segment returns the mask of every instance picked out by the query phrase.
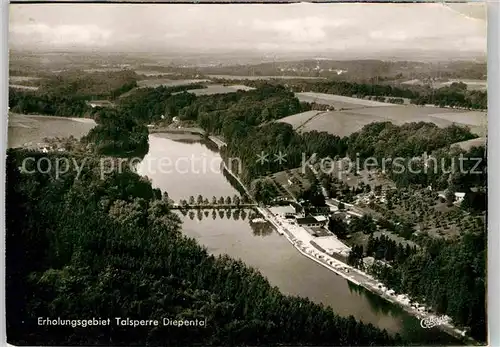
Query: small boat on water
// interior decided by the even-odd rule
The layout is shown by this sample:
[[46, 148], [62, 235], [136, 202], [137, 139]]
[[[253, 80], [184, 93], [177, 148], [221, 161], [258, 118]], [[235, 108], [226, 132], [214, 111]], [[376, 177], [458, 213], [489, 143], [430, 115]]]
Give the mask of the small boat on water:
[[250, 221], [253, 223], [265, 223], [266, 221], [265, 219], [261, 218], [255, 218]]

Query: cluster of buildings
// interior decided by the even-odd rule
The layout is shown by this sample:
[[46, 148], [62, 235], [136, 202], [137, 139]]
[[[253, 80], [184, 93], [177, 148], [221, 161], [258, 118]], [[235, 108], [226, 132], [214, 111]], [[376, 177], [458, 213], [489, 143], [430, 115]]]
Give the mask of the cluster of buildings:
[[277, 228], [282, 228], [293, 235], [294, 239], [299, 240], [302, 245], [312, 246], [315, 250], [330, 255], [336, 254], [345, 256], [349, 256], [350, 248], [346, 245], [332, 232], [328, 228], [329, 217], [333, 214], [344, 213], [337, 210], [333, 211], [330, 206], [320, 207], [304, 207], [294, 201], [290, 203], [279, 206], [268, 207], [268, 210], [274, 215], [277, 220]]
[[307, 208], [296, 202], [289, 202], [285, 201], [279, 206], [274, 206], [269, 209], [274, 213], [274, 214], [286, 219], [292, 224], [296, 224], [302, 226], [322, 226], [326, 224], [328, 219], [327, 217], [330, 212], [330, 208], [328, 206], [322, 207]]
[[328, 225], [329, 217], [331, 210], [329, 206], [323, 207], [305, 208], [298, 203], [292, 202], [288, 205], [274, 206], [269, 208], [273, 214], [285, 220], [290, 224], [303, 228], [308, 231], [308, 233], [314, 236], [328, 236], [333, 235], [327, 230], [326, 226]]

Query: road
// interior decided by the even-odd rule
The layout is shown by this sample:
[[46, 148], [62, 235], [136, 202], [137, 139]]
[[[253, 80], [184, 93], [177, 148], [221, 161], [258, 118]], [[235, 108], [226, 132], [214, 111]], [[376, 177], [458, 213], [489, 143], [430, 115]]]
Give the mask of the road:
[[248, 208], [253, 208], [257, 206], [257, 204], [250, 204], [246, 203], [236, 204], [210, 204], [204, 205], [206, 204], [182, 205], [177, 203], [173, 203], [170, 209], [226, 209]]

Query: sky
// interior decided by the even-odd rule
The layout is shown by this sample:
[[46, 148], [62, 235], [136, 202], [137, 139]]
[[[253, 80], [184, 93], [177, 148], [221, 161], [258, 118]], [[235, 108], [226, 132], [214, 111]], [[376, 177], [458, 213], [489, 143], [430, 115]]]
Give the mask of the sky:
[[432, 3], [418, 4], [363, 4], [359, 3], [323, 4], [300, 3], [283, 5], [236, 4], [230, 5], [111, 4], [10, 4], [10, 47], [16, 49], [92, 49], [99, 50], [164, 52], [169, 51], [209, 51], [218, 52], [243, 50], [270, 54], [320, 52], [350, 52], [361, 54], [370, 52], [393, 53], [408, 51], [455, 52], [484, 56], [486, 52], [486, 23], [483, 4], [462, 4], [456, 8], [449, 5]]

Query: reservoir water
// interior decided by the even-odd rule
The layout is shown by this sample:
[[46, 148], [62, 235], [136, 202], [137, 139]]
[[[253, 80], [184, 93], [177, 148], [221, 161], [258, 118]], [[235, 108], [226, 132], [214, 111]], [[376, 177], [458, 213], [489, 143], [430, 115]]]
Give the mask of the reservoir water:
[[[398, 307], [355, 285], [302, 255], [282, 236], [272, 229], [256, 225], [249, 220], [253, 211], [208, 211], [193, 211], [181, 216], [183, 221], [183, 234], [194, 238], [212, 254], [227, 254], [234, 258], [238, 258], [261, 272], [272, 285], [276, 286], [285, 294], [307, 297], [313, 301], [330, 307], [341, 316], [353, 316], [358, 320], [372, 324], [391, 333], [398, 333], [416, 345], [428, 344], [459, 344], [455, 339], [435, 328], [431, 329], [422, 328], [419, 321]], [[222, 160], [218, 153], [198, 139], [177, 139], [165, 134], [155, 134], [149, 136], [149, 152], [137, 167], [138, 173], [151, 179], [153, 186], [167, 192], [174, 201], [200, 195], [208, 199], [238, 195], [237, 191], [221, 172], [220, 165]]]

